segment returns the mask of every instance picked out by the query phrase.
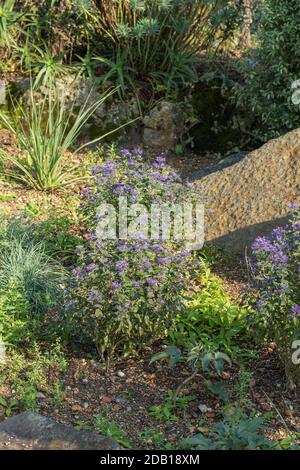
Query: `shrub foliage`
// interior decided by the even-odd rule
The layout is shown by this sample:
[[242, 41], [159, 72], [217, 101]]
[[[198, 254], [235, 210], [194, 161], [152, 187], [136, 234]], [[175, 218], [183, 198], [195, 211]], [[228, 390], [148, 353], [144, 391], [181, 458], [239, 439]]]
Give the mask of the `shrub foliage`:
[[169, 327], [174, 323], [176, 314], [183, 306], [182, 294], [187, 287], [187, 282], [193, 269], [192, 257], [184, 248], [181, 243], [149, 239], [145, 232], [137, 233], [136, 237], [127, 239], [98, 240], [95, 236], [95, 230], [97, 223], [97, 209], [101, 202], [109, 203], [118, 209], [119, 195], [127, 196], [129, 202], [142, 203], [149, 207], [151, 202], [182, 201], [190, 197], [191, 189], [185, 186], [177, 175], [166, 166], [164, 157], [157, 157], [153, 167], [144, 163], [139, 149], [135, 151], [124, 150], [117, 154], [112, 150], [108, 158], [101, 164], [93, 169], [94, 178], [92, 185], [84, 190], [82, 207], [88, 239], [84, 247], [79, 250], [80, 263], [75, 271], [77, 282], [78, 305], [70, 303], [95, 342], [101, 358], [108, 361], [115, 356], [136, 353], [146, 344], [165, 335]]

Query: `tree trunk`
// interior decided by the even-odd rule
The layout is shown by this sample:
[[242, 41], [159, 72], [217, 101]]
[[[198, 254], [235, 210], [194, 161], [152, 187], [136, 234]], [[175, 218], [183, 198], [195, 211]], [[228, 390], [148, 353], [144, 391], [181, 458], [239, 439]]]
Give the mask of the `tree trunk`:
[[242, 48], [251, 46], [251, 27], [253, 20], [253, 11], [254, 9], [253, 0], [242, 0], [243, 16], [243, 27], [239, 43], [239, 46]]

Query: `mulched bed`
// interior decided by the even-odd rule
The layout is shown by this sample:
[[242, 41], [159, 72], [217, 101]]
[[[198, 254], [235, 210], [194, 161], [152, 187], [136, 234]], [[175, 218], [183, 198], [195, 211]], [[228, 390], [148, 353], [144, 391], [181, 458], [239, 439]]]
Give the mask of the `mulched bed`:
[[[156, 350], [144, 354], [140, 359], [129, 359], [107, 374], [96, 360], [70, 357], [68, 369], [62, 376], [63, 391], [61, 403], [54, 405], [47, 397], [39, 399], [39, 408], [41, 413], [52, 417], [59, 422], [76, 425], [80, 422], [93, 422], [93, 415], [106, 413], [126, 432], [133, 448], [138, 448], [142, 445], [137, 434], [146, 429], [161, 431], [165, 437], [165, 443], [176, 445], [180, 439], [197, 432], [204, 432], [214, 422], [222, 418], [220, 411], [224, 403], [209, 394], [203, 382], [203, 378], [198, 378], [183, 390], [183, 395], [193, 395], [197, 398], [187, 405], [185, 411], [178, 411], [178, 421], [167, 424], [149, 415], [148, 410], [150, 406], [159, 405], [166, 400], [168, 389], [174, 390], [186, 377], [186, 369], [182, 364], [170, 370], [165, 365], [157, 363], [149, 366], [149, 360]], [[252, 379], [244, 397], [246, 408], [260, 414], [271, 412], [271, 416], [267, 421], [266, 434], [270, 439], [281, 438], [287, 435], [287, 427], [294, 433], [300, 426], [300, 399], [299, 392], [292, 392], [286, 388], [285, 380], [282, 368], [272, 347], [259, 351], [258, 358], [251, 360], [247, 363], [247, 371], [252, 372]], [[225, 373], [224, 378], [227, 384], [231, 403], [238, 403], [234, 386], [238, 383], [238, 367], [234, 365], [231, 370]], [[206, 405], [208, 411], [203, 413], [199, 410], [199, 405]], [[205, 425], [198, 422], [205, 417]]]

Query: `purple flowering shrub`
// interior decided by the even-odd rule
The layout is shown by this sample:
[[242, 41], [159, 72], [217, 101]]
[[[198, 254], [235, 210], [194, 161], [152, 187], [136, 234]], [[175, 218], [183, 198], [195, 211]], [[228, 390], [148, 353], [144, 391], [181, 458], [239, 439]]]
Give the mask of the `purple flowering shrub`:
[[144, 345], [163, 337], [174, 323], [177, 314], [183, 307], [182, 293], [187, 289], [196, 266], [192, 256], [185, 248], [182, 242], [167, 241], [150, 239], [142, 233], [131, 239], [114, 239], [100, 240], [94, 235], [97, 224], [97, 209], [102, 201], [118, 207], [118, 195], [126, 195], [129, 202], [142, 203], [148, 207], [153, 202], [180, 202], [191, 200], [193, 193], [190, 186], [186, 186], [174, 172], [168, 168], [163, 157], [158, 157], [152, 165], [144, 163], [141, 150], [130, 151], [125, 149], [118, 153], [112, 148], [107, 158], [98, 166], [92, 168], [92, 179], [90, 185], [84, 190], [81, 208], [87, 233], [85, 245], [78, 250], [79, 263], [75, 270], [77, 285], [75, 289], [77, 305], [75, 311], [84, 328], [88, 327], [94, 340], [100, 356], [108, 365], [111, 358], [138, 353]]
[[256, 317], [263, 328], [264, 337], [276, 343], [280, 355], [285, 365], [287, 377], [291, 385], [294, 379], [293, 375], [300, 367], [292, 368], [292, 344], [294, 340], [300, 339], [300, 217], [300, 210], [293, 205], [289, 222], [286, 226], [275, 228], [268, 237], [258, 237], [252, 247], [254, 259], [253, 266], [255, 285], [258, 291], [259, 299], [254, 307], [256, 311]]

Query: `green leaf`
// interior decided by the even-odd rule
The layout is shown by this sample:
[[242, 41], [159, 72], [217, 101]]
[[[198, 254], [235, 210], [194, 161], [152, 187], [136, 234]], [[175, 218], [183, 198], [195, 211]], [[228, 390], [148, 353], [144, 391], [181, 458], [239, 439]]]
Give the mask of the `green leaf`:
[[205, 354], [204, 354], [201, 360], [202, 366], [203, 371], [207, 371], [209, 368], [213, 355], [212, 353], [207, 353]]
[[226, 362], [231, 366], [232, 364], [230, 358], [225, 354], [221, 352], [216, 352], [214, 358], [214, 365], [217, 372], [220, 376], [223, 372], [224, 368], [224, 363]]
[[175, 346], [168, 346], [165, 350], [152, 356], [151, 361], [150, 359], [149, 365], [150, 365], [154, 362], [159, 361], [157, 360], [169, 359], [168, 367], [174, 367], [181, 357], [181, 351]]
[[223, 381], [215, 382], [208, 380], [207, 382], [206, 380], [206, 385], [209, 391], [214, 395], [225, 402], [228, 401], [229, 397], [227, 393], [225, 388], [225, 384]]
[[0, 405], [4, 407], [7, 407], [8, 405], [7, 401], [3, 398], [0, 398]]
[[184, 447], [192, 448], [198, 450], [209, 450], [213, 448], [213, 444], [212, 440], [200, 434], [191, 437], [183, 440], [182, 444], [183, 442]]

